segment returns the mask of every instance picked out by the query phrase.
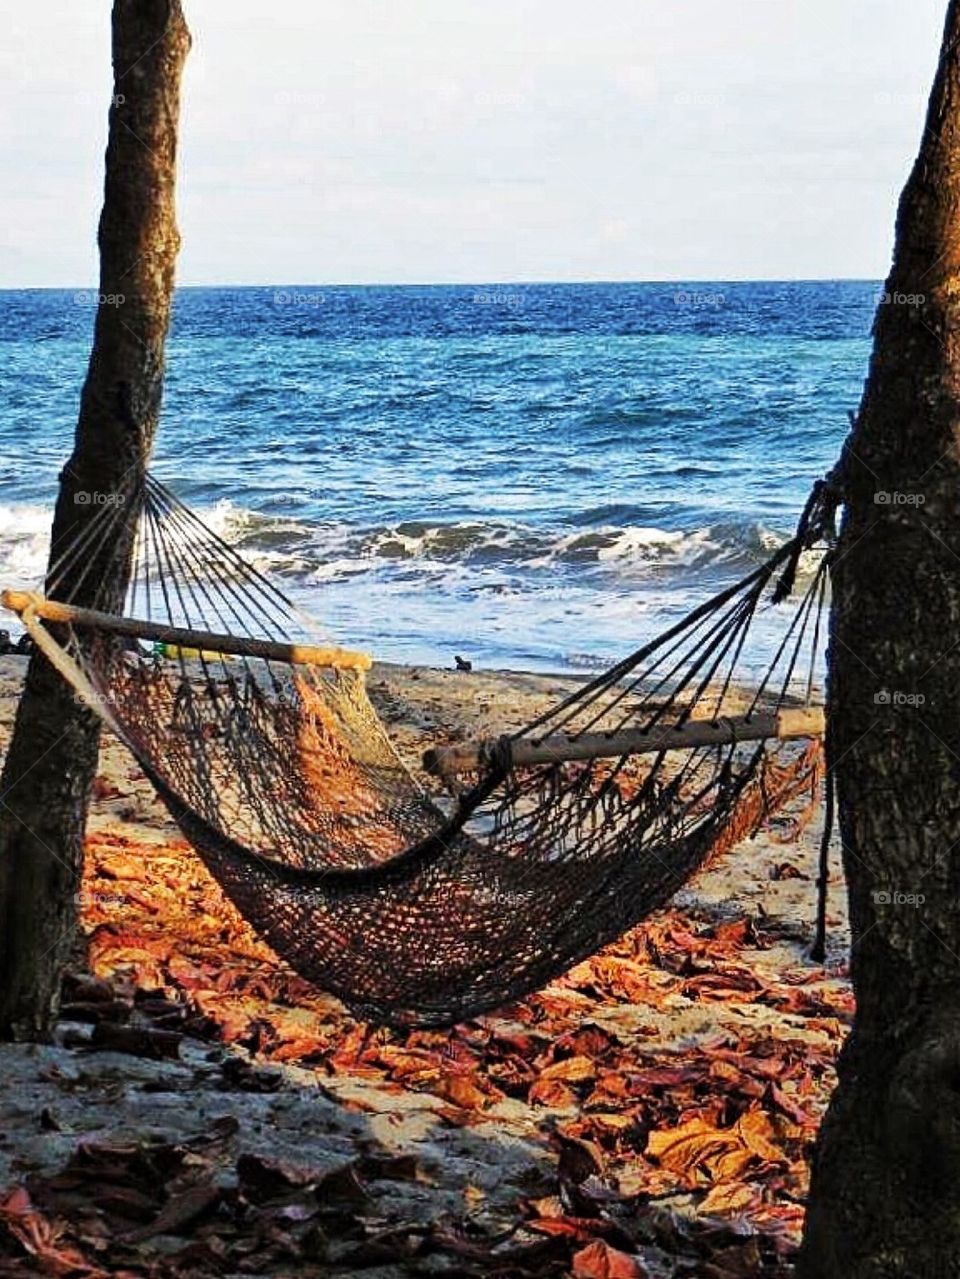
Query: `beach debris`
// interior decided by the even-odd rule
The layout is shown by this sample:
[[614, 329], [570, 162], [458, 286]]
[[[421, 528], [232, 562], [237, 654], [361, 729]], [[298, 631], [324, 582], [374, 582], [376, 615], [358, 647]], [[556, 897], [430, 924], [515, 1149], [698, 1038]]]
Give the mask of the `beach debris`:
[[[150, 1070], [185, 1072], [200, 1050], [206, 1102], [234, 1113], [200, 1121], [192, 1138], [81, 1136], [83, 1129], [54, 1094], [33, 1111], [32, 1130], [77, 1146], [63, 1167], [0, 1189], [0, 1272], [98, 1276], [105, 1271], [164, 1279], [239, 1274], [345, 1275], [363, 1266], [391, 1266], [399, 1272], [552, 1279], [562, 1276], [701, 1274], [717, 1279], [787, 1279], [799, 1238], [811, 1145], [835, 1077], [835, 1059], [852, 1017], [846, 974], [804, 962], [800, 941], [789, 945], [756, 908], [668, 908], [531, 998], [448, 1030], [392, 1031], [359, 1023], [339, 1004], [295, 975], [243, 923], [182, 839], [163, 830], [93, 823], [79, 901], [90, 972], [73, 972], [64, 982], [63, 1017], [86, 1034], [75, 1061], [88, 1076], [102, 1052], [89, 1033], [113, 1040], [127, 1028], [148, 1033], [129, 1042], [151, 1051], [158, 1031], [172, 1035], [183, 1063], [159, 1062]], [[305, 1087], [339, 1111], [350, 1142], [333, 1163], [318, 1167], [316, 1133], [300, 1164], [245, 1145], [244, 1107], [281, 1106]], [[796, 891], [790, 878], [770, 878], [784, 851], [773, 843], [754, 871], [765, 891]], [[400, 1129], [413, 1118], [430, 1137], [387, 1150], [374, 1135]], [[509, 1180], [503, 1153], [519, 1139], [538, 1154]], [[815, 863], [804, 843], [790, 854], [805, 874]], [[199, 1080], [179, 1087], [190, 1113]], [[143, 779], [111, 771], [136, 795]], [[99, 802], [107, 812], [117, 801], [107, 785]], [[384, 1198], [405, 1209], [385, 1221]]]
[[[363, 1114], [401, 1114], [407, 1097], [424, 1097], [437, 1121], [452, 1129], [490, 1128], [508, 1115], [542, 1145], [547, 1162], [529, 1199], [518, 1189], [511, 1247], [519, 1275], [650, 1273], [648, 1250], [665, 1247], [701, 1261], [723, 1246], [718, 1275], [769, 1279], [786, 1268], [799, 1238], [808, 1154], [832, 1082], [835, 1056], [852, 1012], [846, 984], [821, 968], [801, 964], [775, 973], [754, 961], [775, 944], [755, 917], [699, 918], [668, 909], [530, 999], [451, 1030], [399, 1032], [357, 1024], [338, 1004], [287, 970], [231, 909], [180, 839], [164, 843], [145, 857], [135, 843], [111, 833], [93, 833], [88, 842], [88, 879], [83, 898], [92, 974], [71, 977], [65, 1009], [113, 1043], [129, 1027], [149, 1029], [139, 1044], [145, 1051], [188, 1034], [224, 1048], [221, 1089], [284, 1094], [287, 1065], [314, 1069], [321, 1094]], [[326, 1210], [318, 1216], [308, 1173], [240, 1160], [235, 1187], [214, 1192], [203, 1179], [171, 1188], [126, 1233], [173, 1221], [190, 1249], [229, 1258], [234, 1236], [212, 1228], [224, 1215], [232, 1222], [238, 1195], [261, 1212], [280, 1211], [288, 1265], [298, 1249], [348, 1265], [453, 1250], [463, 1274], [482, 1273], [505, 1249], [466, 1224], [482, 1207], [464, 1202], [465, 1220], [410, 1223], [399, 1232], [369, 1219], [365, 1188], [375, 1170], [430, 1183], [418, 1161], [387, 1164], [377, 1151], [324, 1182]], [[790, 1021], [775, 1034], [756, 1018], [677, 1044], [656, 1034], [656, 1020], [689, 1007], [757, 1008]], [[104, 886], [136, 887], [120, 924]], [[651, 1201], [687, 1204], [678, 1217], [668, 1205], [651, 1217]], [[371, 1086], [365, 1095], [352, 1090], [353, 1080]]]
[[649, 1273], [636, 1259], [612, 1247], [602, 1240], [596, 1240], [577, 1252], [572, 1259], [572, 1274], [575, 1279], [647, 1279]]
[[[73, 1246], [64, 1244], [65, 1228], [62, 1224], [52, 1222], [34, 1206], [26, 1189], [19, 1186], [0, 1197], [0, 1241], [5, 1234], [8, 1240], [18, 1245], [21, 1253], [43, 1267], [42, 1273], [53, 1275], [77, 1275], [93, 1279], [106, 1274], [98, 1267], [88, 1263], [81, 1252]], [[0, 1257], [6, 1251], [0, 1242]]]

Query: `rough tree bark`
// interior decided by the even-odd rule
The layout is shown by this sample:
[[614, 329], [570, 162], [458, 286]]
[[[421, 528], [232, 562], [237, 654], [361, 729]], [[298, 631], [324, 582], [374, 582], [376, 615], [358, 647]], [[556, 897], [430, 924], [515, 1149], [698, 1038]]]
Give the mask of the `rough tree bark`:
[[875, 347], [863, 401], [844, 455], [846, 510], [836, 570], [831, 650], [831, 691], [841, 829], [853, 932], [852, 975], [857, 1001], [856, 1023], [841, 1059], [840, 1080], [819, 1139], [799, 1279], [855, 1279], [960, 1275], [960, 51], [960, 0], [952, 0], [921, 150], [899, 206], [894, 264], [875, 323]]
[[[112, 22], [114, 88], [110, 111], [103, 210], [99, 226], [100, 292], [92, 354], [82, 394], [73, 454], [62, 473], [52, 532], [51, 563], [79, 535], [104, 502], [123, 502], [135, 488], [150, 453], [161, 403], [164, 357], [179, 240], [175, 219], [175, 171], [181, 72], [191, 41], [178, 0], [115, 0]], [[56, 1010], [61, 970], [75, 940], [77, 893], [81, 876], [86, 809], [98, 758], [98, 719], [81, 705], [41, 657], [32, 658], [0, 784], [0, 1037], [41, 1038], [49, 1033]], [[69, 578], [59, 588], [78, 604], [114, 612], [122, 603], [128, 581], [133, 528], [121, 519], [115, 538], [99, 552], [93, 569], [80, 586]]]

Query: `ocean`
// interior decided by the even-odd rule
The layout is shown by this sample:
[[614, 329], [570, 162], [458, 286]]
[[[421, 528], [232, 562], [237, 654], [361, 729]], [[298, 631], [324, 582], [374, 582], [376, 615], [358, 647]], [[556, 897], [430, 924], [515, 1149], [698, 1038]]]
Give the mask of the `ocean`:
[[[449, 666], [457, 653], [479, 666], [537, 670], [589, 669], [630, 651], [701, 599], [743, 574], [790, 534], [811, 485], [835, 461], [863, 387], [878, 282], [191, 288], [179, 290], [168, 356], [168, 381], [153, 471], [343, 642], [389, 660]], [[90, 290], [0, 291], [0, 585], [41, 582], [57, 475], [70, 449], [95, 314]]]

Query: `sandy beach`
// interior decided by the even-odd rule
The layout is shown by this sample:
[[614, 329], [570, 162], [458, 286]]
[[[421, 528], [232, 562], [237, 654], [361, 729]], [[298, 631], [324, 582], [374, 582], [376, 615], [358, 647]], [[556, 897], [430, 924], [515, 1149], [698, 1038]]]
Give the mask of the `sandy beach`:
[[[81, 916], [88, 954], [69, 980], [57, 1046], [1, 1046], [0, 1187], [26, 1183], [53, 1220], [70, 1220], [66, 1238], [99, 1239], [100, 1258], [169, 1257], [215, 1227], [191, 1213], [119, 1243], [123, 1207], [99, 1211], [106, 1172], [90, 1173], [90, 1149], [127, 1152], [148, 1144], [202, 1150], [217, 1194], [249, 1193], [250, 1167], [264, 1167], [295, 1185], [323, 1185], [350, 1168], [358, 1187], [339, 1226], [325, 1222], [321, 1270], [301, 1254], [297, 1273], [364, 1274], [487, 1273], [507, 1255], [570, 1257], [630, 1237], [652, 1277], [669, 1274], [670, 1257], [729, 1249], [730, 1275], [776, 1274], [798, 1242], [810, 1144], [833, 1084], [833, 1064], [851, 1016], [841, 884], [831, 883], [830, 956], [825, 968], [808, 960], [814, 913], [818, 815], [800, 832], [784, 817], [721, 859], [643, 926], [530, 999], [448, 1032], [399, 1033], [359, 1026], [341, 1005], [296, 977], [250, 932], [203, 869], [124, 749], [106, 737], [90, 820]], [[428, 744], [518, 727], [570, 686], [570, 677], [375, 666], [367, 680], [372, 697], [403, 755], [414, 765]], [[7, 741], [25, 660], [0, 660], [0, 728]], [[148, 1042], [116, 1051], [113, 1025], [149, 1029]], [[79, 1146], [88, 1161], [67, 1201], [55, 1175], [77, 1164]], [[285, 1274], [282, 1248], [252, 1272]], [[160, 1202], [131, 1213], [138, 1227], [165, 1208]], [[568, 1273], [520, 1268], [502, 1273]]]

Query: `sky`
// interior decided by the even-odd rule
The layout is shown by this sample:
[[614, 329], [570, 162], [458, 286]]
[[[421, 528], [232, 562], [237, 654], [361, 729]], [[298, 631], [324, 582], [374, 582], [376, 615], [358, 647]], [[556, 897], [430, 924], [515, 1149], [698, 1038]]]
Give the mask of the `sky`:
[[[917, 149], [947, 0], [450, 0], [183, 0], [195, 41], [185, 76], [179, 184], [182, 284], [382, 283], [598, 280], [703, 280], [884, 277], [889, 264], [896, 200]], [[5, 33], [0, 58], [0, 287], [79, 287], [96, 282], [96, 239], [110, 82], [108, 0], [0, 1]]]

